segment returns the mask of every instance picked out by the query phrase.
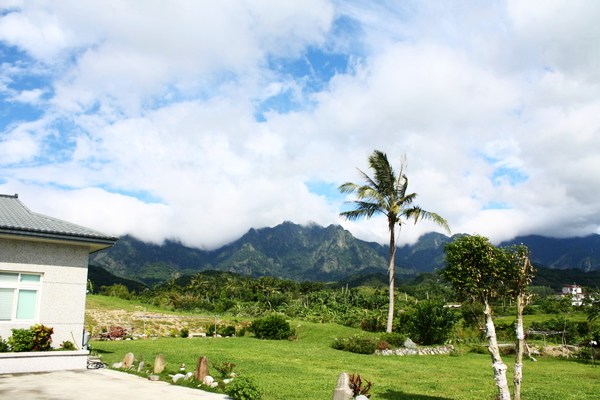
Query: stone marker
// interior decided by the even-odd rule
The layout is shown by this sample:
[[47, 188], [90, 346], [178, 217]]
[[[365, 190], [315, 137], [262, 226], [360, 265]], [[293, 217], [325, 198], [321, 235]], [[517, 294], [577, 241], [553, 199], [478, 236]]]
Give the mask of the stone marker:
[[122, 367], [126, 369], [128, 369], [132, 367], [134, 360], [134, 354], [130, 352], [126, 354], [122, 362]]
[[352, 400], [353, 393], [349, 385], [349, 376], [347, 372], [342, 372], [339, 376], [336, 386], [333, 392], [332, 400]]
[[208, 375], [208, 360], [205, 356], [201, 356], [198, 361], [196, 370], [194, 374], [194, 378], [199, 381], [202, 382], [204, 378]]
[[165, 367], [165, 362], [164, 355], [162, 354], [158, 354], [155, 359], [154, 366], [154, 371], [153, 369], [154, 374], [159, 374], [163, 372]]
[[138, 365], [137, 372], [142, 372], [144, 368], [145, 364], [144, 361], [140, 361], [140, 363]]

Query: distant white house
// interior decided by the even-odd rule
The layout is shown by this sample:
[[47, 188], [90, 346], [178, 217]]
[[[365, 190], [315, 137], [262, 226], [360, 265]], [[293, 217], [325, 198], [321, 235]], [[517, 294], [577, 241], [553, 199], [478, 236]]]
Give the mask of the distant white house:
[[582, 306], [585, 298], [585, 295], [581, 286], [573, 284], [574, 285], [564, 285], [562, 288], [562, 296], [571, 296], [571, 304], [574, 306]]
[[4, 340], [11, 336], [13, 328], [28, 328], [33, 325], [40, 324], [53, 328], [53, 347], [57, 347], [64, 341], [70, 341], [80, 348], [83, 336], [88, 262], [89, 254], [110, 247], [116, 242], [117, 238], [74, 224], [32, 212], [19, 200], [17, 195], [0, 195], [0, 335]]

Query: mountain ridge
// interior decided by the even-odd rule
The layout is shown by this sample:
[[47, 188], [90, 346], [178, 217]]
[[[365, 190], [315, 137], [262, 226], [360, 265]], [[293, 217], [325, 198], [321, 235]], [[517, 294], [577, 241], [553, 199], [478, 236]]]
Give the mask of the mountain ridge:
[[[149, 285], [184, 275], [209, 270], [225, 271], [255, 276], [273, 276], [300, 281], [337, 281], [356, 274], [386, 273], [388, 264], [388, 246], [355, 238], [351, 233], [339, 225], [321, 226], [314, 224], [304, 226], [287, 221], [274, 227], [250, 229], [238, 239], [220, 248], [209, 251], [185, 246], [178, 241], [168, 240], [161, 245], [145, 243], [131, 236], [125, 235], [112, 248], [90, 255], [90, 264], [101, 267], [118, 276], [139, 280]], [[499, 245], [503, 246], [523, 243], [530, 248], [532, 260], [536, 265], [557, 269], [578, 268], [585, 271], [600, 270], [600, 234], [579, 238], [558, 239], [532, 235], [519, 237]], [[444, 266], [444, 245], [463, 234], [449, 237], [440, 233], [432, 232], [422, 235], [416, 243], [397, 247], [396, 258], [397, 273], [412, 275], [423, 272], [431, 272]]]

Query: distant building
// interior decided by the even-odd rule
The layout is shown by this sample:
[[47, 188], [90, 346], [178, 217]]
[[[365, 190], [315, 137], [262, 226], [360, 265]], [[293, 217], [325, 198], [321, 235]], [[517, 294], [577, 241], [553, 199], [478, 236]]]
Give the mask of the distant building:
[[581, 286], [573, 284], [574, 285], [567, 285], [563, 286], [561, 296], [571, 296], [571, 304], [574, 306], [582, 306], [585, 298], [585, 295]]

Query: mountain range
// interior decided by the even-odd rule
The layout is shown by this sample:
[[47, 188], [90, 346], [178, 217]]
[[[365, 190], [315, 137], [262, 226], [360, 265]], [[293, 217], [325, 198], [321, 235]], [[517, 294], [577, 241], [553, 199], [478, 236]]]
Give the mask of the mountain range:
[[[251, 229], [237, 240], [218, 249], [210, 251], [184, 246], [181, 242], [168, 240], [160, 245], [143, 242], [131, 236], [124, 236], [111, 248], [90, 255], [90, 266], [100, 267], [122, 278], [134, 279], [149, 285], [187, 274], [193, 274], [207, 270], [220, 270], [255, 276], [273, 276], [300, 281], [337, 281], [355, 274], [385, 273], [388, 265], [388, 246], [360, 240], [339, 225], [320, 226], [315, 224], [306, 226], [285, 222], [274, 227]], [[584, 271], [600, 270], [600, 234], [577, 238], [559, 239], [540, 236], [526, 236], [518, 237], [500, 245], [525, 244], [530, 250], [532, 260], [537, 266], [554, 269], [578, 269]], [[449, 237], [439, 233], [426, 233], [416, 243], [397, 247], [396, 262], [397, 274], [414, 275], [423, 272], [431, 272], [444, 266], [444, 245], [460, 235]]]

